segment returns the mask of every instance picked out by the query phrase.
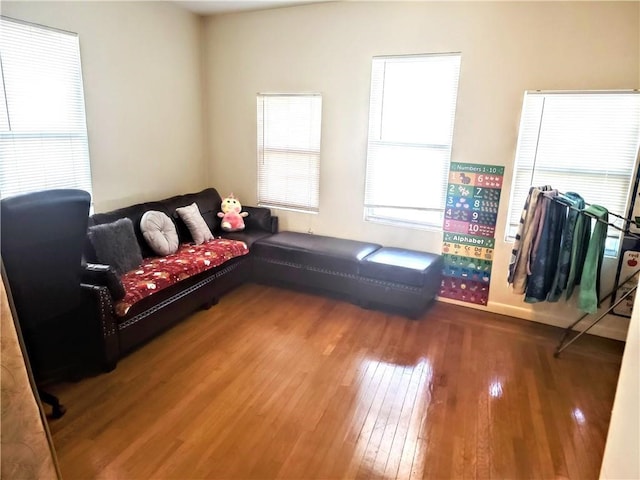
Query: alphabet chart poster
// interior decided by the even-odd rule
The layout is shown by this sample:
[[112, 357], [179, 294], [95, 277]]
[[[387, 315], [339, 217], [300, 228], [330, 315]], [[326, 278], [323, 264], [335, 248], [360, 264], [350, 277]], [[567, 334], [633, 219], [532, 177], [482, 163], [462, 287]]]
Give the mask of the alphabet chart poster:
[[495, 229], [505, 167], [451, 162], [443, 227], [444, 233], [442, 252], [444, 259], [444, 268], [439, 296], [482, 305], [487, 305], [493, 256]]

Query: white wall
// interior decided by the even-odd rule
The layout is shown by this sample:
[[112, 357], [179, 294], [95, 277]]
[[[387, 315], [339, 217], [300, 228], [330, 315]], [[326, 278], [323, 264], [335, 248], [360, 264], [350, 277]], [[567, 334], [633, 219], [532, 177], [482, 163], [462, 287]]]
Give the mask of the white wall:
[[2, 15], [79, 33], [95, 206], [96, 211], [104, 211], [138, 202], [196, 190], [206, 187], [206, 165], [203, 154], [203, 104], [201, 65], [201, 23], [199, 17], [173, 4], [160, 2], [12, 2], [2, 1]]
[[[489, 310], [562, 326], [579, 316], [572, 306], [544, 304], [529, 306], [510, 292], [504, 279], [511, 245], [502, 242], [522, 96], [526, 89], [605, 89], [640, 88], [640, 3], [636, 2], [339, 2], [208, 17], [201, 32], [201, 19], [173, 4], [158, 2], [3, 2], [1, 14], [79, 33], [80, 37], [96, 212], [214, 185], [223, 194], [233, 191], [246, 204], [256, 203], [256, 119], [255, 96], [256, 92], [318, 91], [323, 94], [323, 118], [320, 215], [277, 211], [283, 228], [374, 241], [387, 245], [440, 252], [441, 232], [392, 227], [363, 221], [363, 199], [371, 56], [375, 55], [462, 51], [462, 64], [452, 161], [502, 165], [506, 167], [489, 304]], [[617, 316], [599, 325], [594, 332], [623, 339], [629, 321]], [[615, 262], [607, 262], [605, 276], [611, 285]], [[204, 76], [200, 68], [204, 48]]]
[[635, 302], [621, 366], [617, 387], [600, 474], [601, 480], [636, 480], [640, 478], [640, 377], [638, 373], [640, 368], [640, 296], [636, 296]]
[[[497, 241], [488, 308], [493, 311], [563, 326], [579, 316], [574, 307], [554, 304], [527, 305], [509, 291], [505, 278], [511, 246], [503, 240], [523, 91], [538, 89], [623, 89], [640, 88], [640, 2], [339, 2], [209, 17], [204, 22], [205, 74], [208, 122], [207, 131], [210, 183], [225, 193], [233, 191], [246, 205], [256, 203], [256, 92], [322, 92], [323, 106], [320, 214], [314, 215], [277, 210], [283, 229], [374, 241], [384, 244], [440, 253], [442, 233], [386, 226], [363, 221], [363, 203], [371, 56], [380, 55], [462, 51], [461, 72], [452, 161], [506, 166], [496, 237]], [[602, 322], [594, 332], [624, 339], [628, 320], [616, 317], [610, 322]], [[606, 275], [611, 284], [615, 262], [607, 262]]]

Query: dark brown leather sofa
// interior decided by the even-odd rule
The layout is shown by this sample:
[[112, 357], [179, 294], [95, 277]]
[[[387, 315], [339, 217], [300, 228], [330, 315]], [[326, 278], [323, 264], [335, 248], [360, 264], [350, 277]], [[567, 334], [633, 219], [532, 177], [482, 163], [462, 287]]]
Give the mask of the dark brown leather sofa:
[[[109, 370], [114, 368], [119, 358], [199, 308], [207, 308], [215, 304], [224, 293], [249, 280], [251, 276], [251, 254], [231, 259], [219, 266], [190, 277], [139, 301], [121, 318], [114, 313], [114, 297], [113, 274], [108, 267], [97, 265], [97, 258], [91, 244], [88, 240], [85, 247], [85, 259], [89, 266], [83, 281], [85, 288], [93, 288], [98, 299], [102, 339], [100, 347], [102, 368]], [[122, 218], [130, 218], [143, 257], [155, 256], [140, 231], [140, 219], [147, 210], [155, 210], [164, 212], [175, 221], [180, 242], [192, 242], [191, 236], [186, 226], [176, 214], [176, 208], [196, 203], [204, 219], [214, 236], [243, 241], [250, 247], [256, 241], [278, 231], [278, 220], [268, 209], [257, 207], [243, 207], [250, 214], [245, 219], [245, 231], [229, 233], [220, 230], [220, 221], [216, 214], [220, 211], [221, 197], [215, 188], [209, 188], [197, 193], [175, 196], [164, 200], [142, 203], [104, 213], [93, 214], [89, 219], [89, 226], [110, 223]]]
[[207, 224], [215, 236], [244, 241], [249, 247], [249, 254], [234, 258], [219, 266], [186, 279], [149, 296], [134, 304], [123, 318], [114, 314], [113, 276], [108, 267], [94, 265], [96, 258], [89, 241], [84, 255], [89, 264], [85, 277], [85, 287], [94, 289], [99, 306], [102, 341], [99, 347], [102, 357], [103, 368], [112, 369], [122, 356], [199, 308], [212, 306], [226, 292], [247, 281], [308, 289], [339, 296], [365, 307], [387, 308], [405, 312], [416, 318], [437, 295], [443, 258], [439, 255], [403, 249], [384, 247], [378, 244], [296, 232], [278, 232], [278, 218], [271, 215], [269, 208], [243, 207], [250, 214], [245, 220], [246, 229], [242, 232], [228, 233], [221, 231], [217, 214], [220, 209], [221, 198], [215, 189], [210, 188], [198, 193], [177, 196], [160, 201], [143, 203], [105, 213], [94, 214], [89, 220], [89, 226], [110, 223], [125, 217], [131, 219], [139, 246], [144, 257], [154, 256], [144, 239], [139, 226], [142, 215], [149, 210], [159, 210], [174, 219], [181, 243], [192, 241], [189, 231], [175, 213], [176, 208], [195, 202]]

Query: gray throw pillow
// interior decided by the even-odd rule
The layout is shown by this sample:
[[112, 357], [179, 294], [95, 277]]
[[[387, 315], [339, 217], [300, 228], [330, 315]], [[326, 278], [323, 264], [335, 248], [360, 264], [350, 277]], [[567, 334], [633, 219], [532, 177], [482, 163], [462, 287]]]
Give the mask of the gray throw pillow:
[[174, 223], [165, 213], [159, 211], [149, 210], [143, 215], [140, 221], [140, 228], [147, 243], [155, 253], [161, 256], [165, 256], [177, 252], [179, 245], [179, 241], [177, 232]]
[[194, 243], [198, 245], [213, 239], [213, 235], [203, 218], [195, 201], [193, 204], [187, 206], [176, 208], [177, 213], [186, 225], [190, 232]]
[[122, 275], [127, 272], [139, 266], [142, 262], [142, 255], [135, 235], [132, 221], [128, 218], [123, 218], [114, 222], [105, 224], [96, 225], [89, 228], [88, 235], [96, 253], [96, 257], [98, 262], [112, 266], [118, 275]]

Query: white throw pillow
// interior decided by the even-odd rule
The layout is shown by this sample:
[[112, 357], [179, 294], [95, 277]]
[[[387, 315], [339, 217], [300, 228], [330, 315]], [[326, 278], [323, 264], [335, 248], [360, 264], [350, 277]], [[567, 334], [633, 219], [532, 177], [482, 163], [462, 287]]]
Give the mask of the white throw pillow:
[[186, 206], [177, 208], [176, 211], [188, 228], [190, 232], [195, 244], [199, 245], [214, 238], [209, 228], [203, 218], [195, 201], [193, 204]]
[[176, 252], [179, 245], [179, 241], [176, 229], [172, 220], [164, 212], [150, 210], [144, 213], [140, 221], [140, 228], [147, 243], [155, 253], [161, 256], [165, 256]]

